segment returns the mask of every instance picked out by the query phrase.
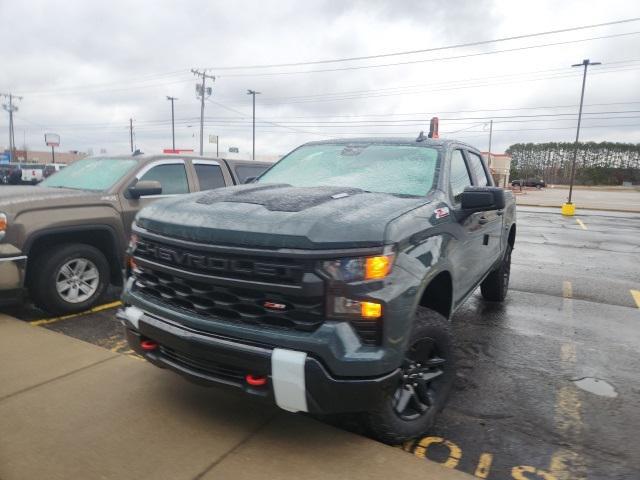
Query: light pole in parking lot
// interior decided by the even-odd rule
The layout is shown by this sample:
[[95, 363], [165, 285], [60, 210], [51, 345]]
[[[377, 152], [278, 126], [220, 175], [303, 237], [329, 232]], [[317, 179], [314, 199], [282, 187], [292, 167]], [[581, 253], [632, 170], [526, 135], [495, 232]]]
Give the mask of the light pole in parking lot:
[[172, 140], [172, 148], [175, 152], [175, 139], [174, 118], [174, 101], [179, 99], [178, 98], [170, 96], [166, 96], [167, 100], [171, 101], [171, 108]]
[[249, 90], [247, 90], [247, 95], [252, 95], [253, 105], [253, 139], [252, 160], [255, 160], [255, 97], [256, 95], [261, 93], [254, 90]]
[[602, 62], [592, 62], [588, 59], [584, 59], [581, 63], [572, 65], [572, 67], [583, 67], [583, 75], [579, 111], [574, 151], [571, 168], [570, 179], [570, 185], [568, 201], [562, 206], [562, 214], [570, 216], [575, 213], [575, 207], [572, 202], [572, 195], [575, 173], [575, 168], [577, 157], [579, 137], [584, 96], [587, 72], [589, 66], [600, 65]]

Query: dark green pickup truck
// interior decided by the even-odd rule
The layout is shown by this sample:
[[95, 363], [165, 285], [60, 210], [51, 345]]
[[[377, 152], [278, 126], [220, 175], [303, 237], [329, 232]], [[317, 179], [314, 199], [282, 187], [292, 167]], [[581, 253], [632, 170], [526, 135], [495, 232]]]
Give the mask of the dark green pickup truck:
[[124, 306], [118, 313], [132, 348], [153, 363], [205, 385], [225, 385], [274, 402], [283, 409], [323, 414], [354, 412], [374, 436], [388, 443], [418, 436], [429, 427], [446, 400], [454, 378], [454, 360], [448, 322], [454, 311], [479, 287], [488, 301], [503, 301], [508, 289], [511, 253], [516, 238], [515, 205], [512, 195], [494, 184], [477, 148], [455, 141], [428, 140], [421, 136], [415, 141], [400, 139], [354, 139], [308, 143], [291, 152], [252, 183], [158, 202], [137, 214], [130, 245], [129, 275], [123, 295]]

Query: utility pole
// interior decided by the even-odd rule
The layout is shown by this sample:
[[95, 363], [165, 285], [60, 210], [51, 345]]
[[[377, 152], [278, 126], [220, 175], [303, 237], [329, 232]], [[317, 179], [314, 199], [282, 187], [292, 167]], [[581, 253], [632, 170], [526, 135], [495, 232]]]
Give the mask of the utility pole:
[[179, 99], [178, 98], [169, 96], [166, 96], [167, 100], [171, 101], [171, 109], [172, 129], [172, 148], [175, 152], [175, 139], [174, 118], [174, 101]]
[[133, 121], [131, 117], [130, 119], [129, 129], [130, 131], [130, 147], [132, 154], [134, 150], [133, 139]]
[[8, 103], [3, 104], [3, 108], [9, 113], [9, 148], [10, 154], [9, 162], [11, 163], [15, 161], [15, 140], [13, 118], [13, 113], [18, 110], [18, 107], [14, 105], [13, 100], [15, 99], [22, 100], [22, 97], [14, 95], [10, 93], [0, 93], [0, 96], [4, 97], [8, 99]]
[[587, 72], [589, 66], [600, 65], [602, 62], [592, 62], [588, 59], [584, 59], [582, 63], [572, 65], [572, 67], [583, 67], [583, 75], [581, 93], [579, 111], [576, 135], [570, 178], [570, 187], [568, 201], [563, 207], [563, 214], [569, 215], [573, 215], [575, 211], [575, 208], [572, 203], [572, 194], [575, 172], [575, 168], [577, 157], [578, 146], [582, 112], [586, 80]]
[[261, 93], [254, 90], [247, 90], [247, 95], [252, 95], [253, 107], [253, 132], [252, 139], [253, 137], [252, 145], [253, 143], [252, 154], [252, 160], [255, 160], [255, 97], [256, 95]]
[[200, 146], [199, 153], [201, 157], [203, 154], [203, 140], [204, 134], [203, 130], [204, 118], [204, 105], [205, 99], [209, 97], [212, 93], [212, 87], [206, 87], [206, 79], [208, 78], [215, 82], [215, 76], [206, 74], [206, 70], [201, 71], [195, 69], [191, 69], [191, 71], [194, 75], [202, 78], [202, 84], [196, 84], [196, 97], [201, 99], [201, 104], [200, 129]]
[[489, 168], [490, 166], [491, 168], [491, 156], [492, 140], [492, 136], [493, 120], [491, 120], [490, 123], [489, 139], [488, 154], [487, 159]]

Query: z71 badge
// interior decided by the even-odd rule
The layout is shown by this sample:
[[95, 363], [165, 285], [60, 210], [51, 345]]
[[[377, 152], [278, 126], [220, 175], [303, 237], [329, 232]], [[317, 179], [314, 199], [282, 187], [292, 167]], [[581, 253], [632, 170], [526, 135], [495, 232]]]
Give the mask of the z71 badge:
[[450, 212], [448, 207], [441, 207], [434, 210], [434, 214], [436, 219], [440, 219], [445, 218], [449, 216]]

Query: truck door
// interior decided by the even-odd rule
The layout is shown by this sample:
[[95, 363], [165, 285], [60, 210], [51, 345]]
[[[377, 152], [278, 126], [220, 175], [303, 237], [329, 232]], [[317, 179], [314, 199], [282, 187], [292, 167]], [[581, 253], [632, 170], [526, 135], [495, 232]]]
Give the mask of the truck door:
[[[145, 206], [158, 199], [170, 196], [188, 193], [195, 190], [194, 186], [190, 189], [185, 162], [183, 159], [168, 159], [166, 160], [157, 160], [142, 166], [130, 184], [124, 190], [120, 195], [121, 204], [123, 209], [122, 216], [126, 234], [130, 234], [131, 225], [137, 212]], [[141, 180], [152, 180], [159, 181], [162, 187], [162, 193], [158, 195], [153, 195], [137, 198], [139, 199], [130, 198], [127, 191], [128, 187]]]
[[[477, 213], [478, 219], [482, 232], [482, 236], [480, 248], [483, 267], [482, 274], [486, 273], [494, 264], [500, 256], [502, 252], [502, 241], [503, 211], [490, 210]], [[475, 152], [466, 149], [467, 159], [474, 185], [479, 186], [492, 186], [493, 182], [481, 157]]]
[[[449, 258], [453, 269], [454, 283], [457, 287], [454, 291], [454, 303], [458, 304], [475, 284], [482, 268], [479, 264], [481, 253], [482, 225], [479, 224], [479, 215], [464, 216], [457, 214], [455, 218], [460, 218], [459, 223], [462, 228], [461, 237], [454, 240], [455, 246], [449, 251]], [[461, 195], [466, 187], [473, 185], [471, 174], [465, 158], [461, 149], [455, 149], [451, 153], [449, 176], [450, 201], [455, 213], [460, 213], [461, 203]]]

